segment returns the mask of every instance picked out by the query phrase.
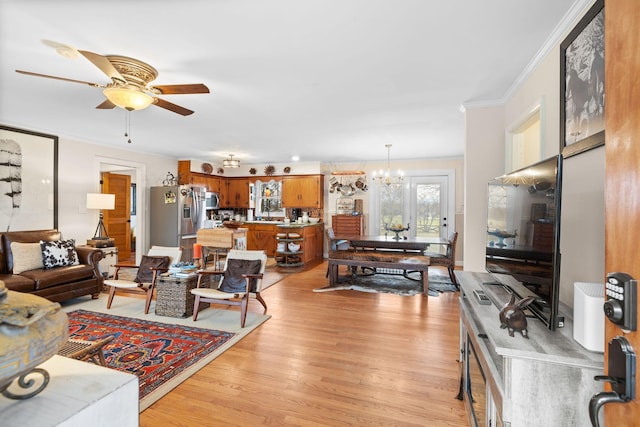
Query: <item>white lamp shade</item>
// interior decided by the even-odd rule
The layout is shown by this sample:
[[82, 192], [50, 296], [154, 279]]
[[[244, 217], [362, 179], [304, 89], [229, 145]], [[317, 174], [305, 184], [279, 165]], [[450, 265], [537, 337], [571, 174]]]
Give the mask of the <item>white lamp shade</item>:
[[115, 207], [115, 194], [92, 193], [88, 193], [86, 205], [87, 209], [106, 210], [113, 210]]

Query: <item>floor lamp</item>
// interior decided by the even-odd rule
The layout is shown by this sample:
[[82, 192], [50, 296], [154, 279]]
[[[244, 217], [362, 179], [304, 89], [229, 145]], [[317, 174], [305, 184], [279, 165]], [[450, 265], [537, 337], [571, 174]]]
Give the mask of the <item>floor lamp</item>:
[[86, 205], [87, 209], [96, 210], [100, 210], [99, 221], [92, 240], [97, 241], [108, 241], [109, 239], [107, 231], [103, 221], [103, 210], [113, 210], [115, 207], [115, 194], [89, 193], [87, 195], [87, 201]]

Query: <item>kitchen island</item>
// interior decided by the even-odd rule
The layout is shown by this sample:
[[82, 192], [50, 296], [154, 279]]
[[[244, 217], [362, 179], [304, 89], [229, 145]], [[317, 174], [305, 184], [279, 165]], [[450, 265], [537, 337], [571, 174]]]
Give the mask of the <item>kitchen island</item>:
[[[252, 250], [264, 250], [269, 257], [276, 257], [276, 260], [280, 266], [294, 266], [289, 264], [296, 264], [295, 266], [300, 266], [317, 259], [321, 260], [323, 257], [324, 235], [324, 223], [310, 224], [312, 223], [300, 224], [295, 223], [286, 224], [281, 221], [249, 221], [244, 223], [243, 227], [247, 228], [247, 249]], [[278, 251], [278, 243], [283, 243], [288, 245], [289, 241], [284, 241], [280, 242], [279, 239], [288, 239], [288, 233], [299, 234], [301, 240], [297, 243], [301, 245], [298, 254], [299, 260], [294, 263], [290, 263], [283, 257], [295, 254], [285, 254], [277, 252], [292, 252], [287, 250], [283, 251]]]

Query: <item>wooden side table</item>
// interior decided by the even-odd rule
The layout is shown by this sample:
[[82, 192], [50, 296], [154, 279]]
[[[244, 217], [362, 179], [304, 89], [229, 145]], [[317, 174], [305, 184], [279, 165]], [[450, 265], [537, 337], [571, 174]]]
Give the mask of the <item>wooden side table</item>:
[[[155, 314], [160, 316], [179, 317], [184, 318], [193, 315], [193, 307], [196, 297], [189, 292], [196, 287], [198, 276], [194, 275], [186, 278], [179, 278], [169, 275], [163, 275], [158, 278], [156, 285], [156, 295]], [[206, 303], [200, 303], [200, 311], [210, 306]]]

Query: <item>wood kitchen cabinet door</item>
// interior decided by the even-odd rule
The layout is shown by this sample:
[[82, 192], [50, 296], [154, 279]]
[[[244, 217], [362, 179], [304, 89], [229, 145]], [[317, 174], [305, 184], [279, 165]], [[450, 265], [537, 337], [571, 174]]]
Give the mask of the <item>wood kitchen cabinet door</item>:
[[221, 190], [221, 184], [222, 180], [220, 177], [216, 176], [211, 176], [207, 178], [206, 182], [208, 191], [216, 193], [220, 194]]
[[304, 253], [303, 258], [305, 263], [309, 262], [315, 259], [321, 259], [323, 256], [323, 251], [324, 225], [305, 226], [303, 235], [304, 239]]
[[249, 208], [249, 179], [245, 178], [233, 178], [226, 181], [226, 190], [221, 193], [226, 196], [222, 201], [224, 203], [223, 207], [245, 208]]
[[324, 185], [324, 175], [309, 175], [307, 176], [290, 176], [282, 178], [282, 206], [293, 208], [322, 208], [324, 199], [323, 191]]
[[276, 243], [276, 229], [275, 225], [269, 224], [247, 224], [248, 231], [247, 236], [247, 250], [264, 250], [268, 257], [272, 257], [275, 255]]
[[312, 261], [316, 257], [315, 251], [317, 238], [316, 233], [316, 226], [309, 226], [304, 228], [303, 236], [304, 238], [304, 246], [303, 259], [305, 263]]

